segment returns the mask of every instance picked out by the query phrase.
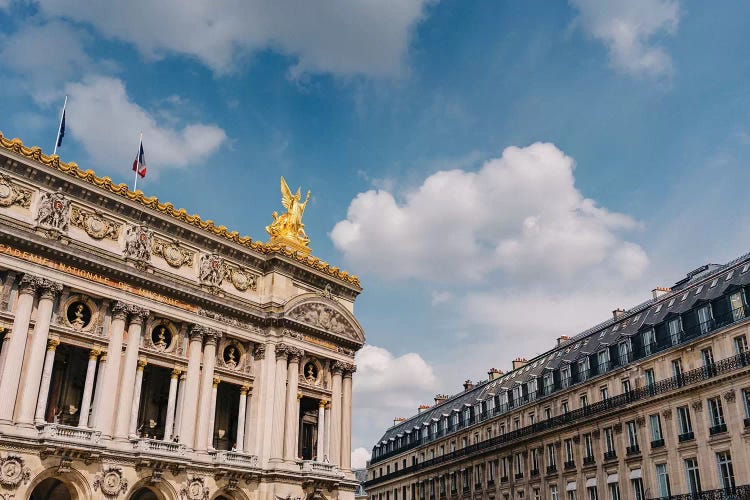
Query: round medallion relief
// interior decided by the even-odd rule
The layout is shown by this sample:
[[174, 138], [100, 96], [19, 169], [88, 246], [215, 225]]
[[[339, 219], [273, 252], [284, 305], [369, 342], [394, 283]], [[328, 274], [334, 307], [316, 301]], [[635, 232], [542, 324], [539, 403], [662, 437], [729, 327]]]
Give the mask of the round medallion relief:
[[319, 368], [317, 364], [313, 361], [308, 361], [304, 367], [304, 377], [308, 383], [313, 383], [317, 382], [319, 373]]
[[66, 317], [71, 327], [77, 330], [81, 330], [88, 326], [91, 320], [92, 314], [91, 308], [85, 302], [78, 300], [70, 303], [67, 308]]
[[183, 262], [183, 256], [178, 247], [173, 244], [167, 244], [163, 249], [163, 256], [166, 262], [170, 265], [174, 267], [179, 267]]
[[14, 193], [12, 187], [8, 183], [4, 181], [0, 181], [0, 206], [10, 206], [13, 202], [14, 197]]
[[165, 351], [169, 349], [171, 345], [172, 341], [172, 333], [170, 329], [163, 324], [157, 324], [152, 330], [151, 337], [152, 343], [155, 349], [159, 351]]
[[118, 494], [122, 486], [122, 479], [121, 475], [118, 471], [110, 470], [103, 475], [102, 485], [101, 489], [106, 495], [113, 496]]
[[10, 487], [16, 487], [23, 481], [27, 481], [29, 476], [29, 471], [24, 466], [23, 458], [14, 455], [10, 455], [5, 458], [0, 460], [0, 484]]
[[234, 343], [230, 343], [224, 348], [223, 355], [224, 364], [230, 368], [235, 368], [239, 365], [241, 353], [237, 347]]

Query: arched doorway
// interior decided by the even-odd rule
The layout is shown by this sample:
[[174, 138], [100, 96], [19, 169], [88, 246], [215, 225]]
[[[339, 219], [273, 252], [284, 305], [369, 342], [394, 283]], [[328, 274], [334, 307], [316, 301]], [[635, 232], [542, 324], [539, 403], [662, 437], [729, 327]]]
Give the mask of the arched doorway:
[[40, 482], [33, 490], [30, 497], [31, 500], [71, 500], [74, 498], [70, 489], [61, 481], [53, 477], [49, 477]]
[[160, 497], [151, 489], [146, 487], [142, 487], [133, 493], [130, 498], [132, 500], [160, 500]]

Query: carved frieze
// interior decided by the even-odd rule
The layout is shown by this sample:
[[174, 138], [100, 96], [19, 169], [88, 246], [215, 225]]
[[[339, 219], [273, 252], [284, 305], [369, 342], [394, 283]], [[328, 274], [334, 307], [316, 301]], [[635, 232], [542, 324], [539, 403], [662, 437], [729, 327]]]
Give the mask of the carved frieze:
[[115, 467], [107, 467], [103, 472], [96, 474], [95, 478], [93, 482], [93, 487], [95, 491], [100, 490], [105, 497], [114, 498], [127, 491], [128, 485], [128, 481], [123, 476], [122, 469]]
[[0, 484], [5, 487], [10, 488], [16, 488], [22, 483], [26, 484], [30, 479], [31, 472], [29, 467], [27, 467], [22, 456], [10, 454], [5, 457], [0, 459]]
[[225, 276], [226, 270], [224, 263], [224, 259], [218, 254], [202, 254], [200, 260], [199, 279], [202, 284], [217, 287], [221, 285]]
[[314, 302], [303, 304], [293, 309], [289, 314], [290, 318], [309, 325], [326, 330], [332, 333], [355, 338], [356, 333], [353, 327], [350, 323], [342, 314], [325, 304]]
[[119, 223], [105, 216], [101, 212], [88, 210], [74, 205], [71, 209], [70, 223], [74, 226], [82, 229], [91, 237], [98, 240], [107, 238], [116, 241], [118, 240], [122, 224]]
[[262, 333], [262, 329], [259, 327], [250, 323], [243, 322], [235, 318], [229, 317], [222, 314], [204, 309], [197, 310], [199, 315], [217, 320], [244, 330], [248, 332], [258, 333]]
[[184, 266], [192, 268], [195, 254], [195, 252], [181, 246], [178, 241], [168, 241], [154, 236], [152, 246], [152, 251], [153, 255], [161, 256], [170, 266], [178, 269]]
[[54, 232], [61, 233], [66, 232], [68, 228], [70, 216], [70, 201], [60, 192], [47, 192], [41, 196], [36, 218], [36, 223], [38, 227]]
[[9, 176], [0, 173], [0, 207], [8, 207], [12, 205], [17, 205], [24, 208], [29, 208], [31, 203], [32, 191], [21, 187], [12, 182]]
[[225, 272], [226, 276], [237, 290], [241, 292], [249, 290], [256, 291], [257, 287], [258, 276], [250, 271], [230, 263], [225, 263]]
[[125, 241], [124, 254], [125, 258], [137, 261], [146, 262], [150, 259], [151, 253], [151, 241], [154, 234], [147, 227], [139, 225], [133, 225], [127, 227], [125, 235]]

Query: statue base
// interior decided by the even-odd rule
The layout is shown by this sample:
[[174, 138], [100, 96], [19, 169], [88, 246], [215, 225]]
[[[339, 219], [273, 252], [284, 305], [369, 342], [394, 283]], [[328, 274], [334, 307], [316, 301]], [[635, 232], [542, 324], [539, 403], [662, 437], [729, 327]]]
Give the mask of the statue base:
[[277, 236], [270, 239], [267, 244], [271, 246], [278, 246], [306, 256], [310, 255], [311, 251], [307, 244], [302, 242], [298, 239], [281, 236]]

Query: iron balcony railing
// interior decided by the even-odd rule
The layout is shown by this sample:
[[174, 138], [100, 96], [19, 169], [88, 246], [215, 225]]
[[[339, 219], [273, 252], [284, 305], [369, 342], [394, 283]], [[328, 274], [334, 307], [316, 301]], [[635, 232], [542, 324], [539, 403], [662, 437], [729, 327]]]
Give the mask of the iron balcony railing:
[[701, 492], [672, 495], [668, 497], [657, 497], [648, 500], [750, 500], [750, 485], [743, 485], [727, 488], [700, 491]]
[[673, 391], [681, 387], [694, 385], [743, 368], [750, 365], [750, 352], [743, 352], [711, 364], [710, 367], [703, 367], [683, 372], [682, 383], [678, 385], [674, 378], [670, 378], [658, 381], [647, 388], [634, 389], [629, 392], [611, 397], [605, 401], [596, 402], [583, 407], [491, 438], [416, 464], [369, 481], [366, 485], [373, 485], [462, 457], [472, 455], [478, 452], [504, 445], [533, 436], [542, 432], [567, 426], [588, 418], [600, 415], [636, 402]]

